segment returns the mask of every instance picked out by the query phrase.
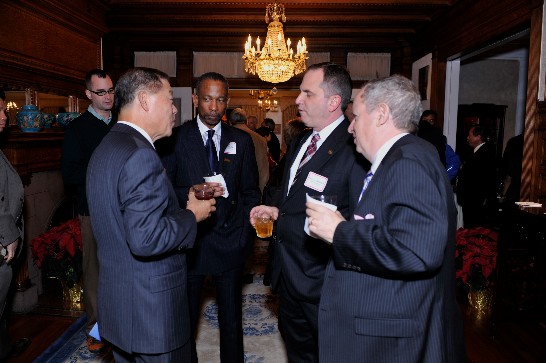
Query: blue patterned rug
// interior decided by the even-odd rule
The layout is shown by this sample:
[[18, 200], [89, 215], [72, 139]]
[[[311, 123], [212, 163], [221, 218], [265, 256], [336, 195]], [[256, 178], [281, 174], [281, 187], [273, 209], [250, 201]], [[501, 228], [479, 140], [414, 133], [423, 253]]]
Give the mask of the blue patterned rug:
[[[277, 324], [277, 296], [272, 295], [269, 287], [263, 285], [263, 274], [265, 267], [267, 243], [258, 239], [255, 246], [254, 267], [256, 273], [253, 284], [243, 285], [243, 322], [245, 363], [287, 363], [287, 358]], [[60, 337], [33, 362], [38, 363], [45, 363], [114, 362], [110, 352], [99, 355], [90, 353], [86, 346], [85, 324], [86, 318], [84, 314]], [[219, 363], [219, 334], [217, 314], [217, 306], [213, 294], [213, 287], [207, 284], [205, 290], [205, 297], [203, 305], [203, 311], [197, 338], [197, 346], [199, 361], [203, 363]]]

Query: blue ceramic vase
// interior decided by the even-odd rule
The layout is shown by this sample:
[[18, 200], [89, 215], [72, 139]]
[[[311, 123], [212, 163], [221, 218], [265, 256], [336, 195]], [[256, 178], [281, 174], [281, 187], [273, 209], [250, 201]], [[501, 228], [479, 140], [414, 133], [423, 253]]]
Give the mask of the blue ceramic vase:
[[35, 105], [24, 105], [21, 109], [16, 116], [16, 122], [17, 124], [23, 132], [38, 132], [42, 130], [44, 126], [44, 120], [41, 113]]
[[55, 115], [48, 113], [42, 113], [42, 117], [44, 121], [44, 128], [51, 128], [53, 124], [55, 121]]

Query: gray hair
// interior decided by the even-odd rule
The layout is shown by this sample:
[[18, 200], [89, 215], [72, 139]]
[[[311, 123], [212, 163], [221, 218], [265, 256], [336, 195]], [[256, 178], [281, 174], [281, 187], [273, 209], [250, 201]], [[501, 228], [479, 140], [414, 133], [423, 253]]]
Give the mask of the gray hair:
[[163, 85], [162, 80], [169, 82], [169, 76], [160, 70], [143, 67], [137, 67], [128, 70], [121, 76], [116, 85], [115, 90], [115, 109], [119, 112], [124, 107], [132, 103], [136, 96], [138, 91], [142, 90], [146, 90], [152, 93], [156, 93], [162, 89]]
[[417, 130], [422, 110], [420, 94], [412, 81], [405, 77], [400, 75], [394, 75], [389, 77], [372, 80], [363, 86], [363, 93], [362, 97], [368, 113], [372, 112], [382, 103], [388, 106], [393, 119], [394, 125], [397, 129], [406, 131], [411, 133]]
[[241, 108], [236, 108], [230, 113], [229, 120], [231, 124], [238, 124], [245, 123], [247, 119], [247, 116], [245, 111]]

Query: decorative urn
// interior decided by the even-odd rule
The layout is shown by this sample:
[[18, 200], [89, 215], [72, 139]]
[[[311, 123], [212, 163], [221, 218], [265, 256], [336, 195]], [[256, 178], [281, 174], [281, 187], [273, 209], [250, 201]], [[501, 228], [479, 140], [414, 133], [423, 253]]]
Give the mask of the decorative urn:
[[38, 132], [42, 130], [44, 126], [44, 120], [41, 113], [35, 105], [24, 105], [21, 109], [16, 116], [16, 122], [17, 124], [23, 132]]
[[55, 121], [55, 115], [54, 115], [50, 113], [42, 113], [42, 117], [44, 121], [44, 128], [51, 128], [53, 124]]

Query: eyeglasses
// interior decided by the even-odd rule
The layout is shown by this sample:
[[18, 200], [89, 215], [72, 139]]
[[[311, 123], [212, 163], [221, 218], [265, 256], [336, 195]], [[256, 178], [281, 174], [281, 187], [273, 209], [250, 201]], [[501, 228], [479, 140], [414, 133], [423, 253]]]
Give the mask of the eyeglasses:
[[99, 96], [103, 96], [107, 94], [106, 93], [110, 94], [114, 94], [115, 93], [115, 89], [113, 88], [111, 88], [107, 90], [101, 90], [97, 91], [89, 90], [91, 92]]

